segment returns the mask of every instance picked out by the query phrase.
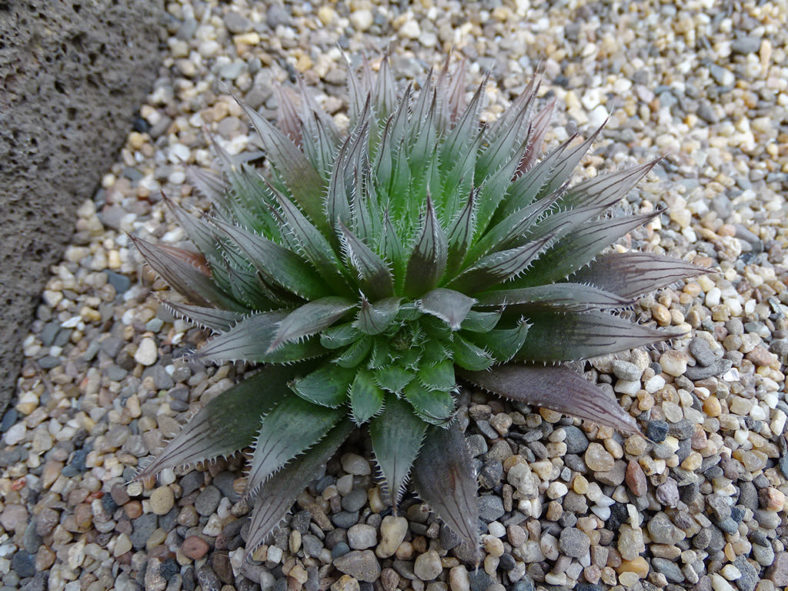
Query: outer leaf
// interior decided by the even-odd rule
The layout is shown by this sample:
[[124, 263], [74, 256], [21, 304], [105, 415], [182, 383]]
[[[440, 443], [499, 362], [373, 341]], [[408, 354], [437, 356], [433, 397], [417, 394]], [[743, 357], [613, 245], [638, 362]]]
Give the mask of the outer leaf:
[[370, 422], [369, 431], [375, 456], [384, 477], [395, 508], [407, 481], [411, 466], [419, 451], [427, 425], [414, 415], [408, 403], [389, 395], [383, 412]]
[[324, 329], [329, 327], [342, 317], [346, 312], [354, 307], [353, 301], [334, 296], [328, 296], [310, 302], [293, 311], [280, 321], [276, 334], [269, 346], [268, 353], [273, 351], [283, 344], [296, 341], [302, 338], [319, 332]]
[[393, 277], [387, 264], [363, 242], [359, 239], [343, 224], [339, 222], [339, 227], [343, 240], [343, 245], [350, 261], [357, 272], [362, 291], [374, 299], [384, 298], [393, 295]]
[[342, 409], [331, 409], [314, 405], [296, 396], [288, 396], [264, 417], [258, 434], [248, 476], [248, 495], [254, 495], [269, 476], [281, 468], [288, 462], [316, 444], [339, 422], [343, 415]]
[[437, 288], [427, 293], [416, 302], [418, 309], [425, 313], [436, 317], [445, 322], [450, 326], [452, 330], [458, 330], [460, 326], [470, 311], [476, 300], [454, 290], [443, 288]]
[[521, 159], [516, 172], [517, 178], [531, 169], [541, 153], [543, 143], [552, 115], [556, 102], [555, 96], [534, 118], [530, 129], [529, 130], [527, 147]]
[[564, 153], [552, 172], [550, 180], [540, 189], [539, 196], [547, 195], [559, 189], [569, 178], [604, 127], [604, 122], [599, 128], [590, 135], [590, 137], [580, 144], [573, 148], [568, 148]]
[[385, 396], [383, 391], [378, 387], [371, 373], [363, 369], [356, 372], [355, 378], [350, 386], [349, 395], [351, 410], [354, 422], [359, 426], [363, 424], [383, 410]]
[[251, 121], [259, 135], [267, 155], [276, 170], [280, 173], [295, 199], [305, 212], [315, 224], [325, 226], [323, 211], [323, 193], [324, 187], [323, 180], [301, 150], [281, 131], [249, 106], [239, 101], [239, 103]]
[[201, 305], [213, 305], [230, 310], [243, 311], [244, 308], [216, 286], [211, 279], [210, 272], [205, 266], [204, 258], [200, 255], [170, 246], [160, 245], [155, 245], [142, 239], [130, 236], [132, 241], [148, 264], [172, 287], [192, 301]]
[[236, 324], [228, 331], [212, 339], [199, 351], [198, 357], [216, 362], [237, 361], [280, 363], [298, 361], [314, 357], [324, 353], [318, 342], [311, 340], [288, 344], [271, 353], [267, 352], [273, 339], [279, 322], [286, 317], [287, 313], [282, 311], [276, 311], [257, 314], [245, 318]]
[[353, 380], [355, 373], [354, 371], [328, 364], [324, 364], [315, 371], [297, 379], [290, 383], [290, 389], [303, 399], [314, 404], [331, 408], [337, 408], [343, 404], [347, 397], [348, 389]]
[[342, 421], [327, 434], [325, 438], [304, 454], [288, 463], [284, 468], [271, 476], [264, 484], [257, 497], [252, 513], [247, 544], [247, 558], [267, 537], [286, 515], [296, 498], [316, 476], [320, 469], [334, 454], [353, 429], [351, 421]]
[[517, 282], [516, 286], [521, 287], [545, 284], [562, 279], [590, 262], [600, 251], [632, 230], [642, 225], [660, 213], [659, 211], [653, 213], [599, 220], [587, 223], [580, 228], [561, 239], [537, 260], [526, 276]]
[[263, 237], [238, 227], [216, 220], [216, 224], [225, 234], [227, 238], [233, 241], [249, 259], [255, 268], [267, 282], [281, 287], [305, 299], [315, 299], [328, 294], [327, 288], [315, 275], [314, 271], [297, 255], [291, 251]]
[[571, 276], [573, 281], [586, 282], [626, 298], [634, 298], [642, 294], [651, 292], [676, 282], [684, 278], [695, 276], [710, 272], [710, 270], [673, 258], [647, 253], [632, 252], [628, 253], [613, 253], [599, 256], [589, 266]]
[[146, 478], [160, 472], [164, 469], [196, 464], [200, 462], [232, 454], [252, 445], [260, 424], [260, 418], [289, 393], [286, 383], [298, 370], [294, 368], [268, 367], [258, 374], [245, 380], [219, 395], [204, 406], [166, 446], [155, 459], [137, 474], [136, 479]]
[[526, 310], [530, 308], [551, 308], [559, 310], [569, 310], [577, 312], [625, 307], [632, 304], [633, 300], [598, 288], [578, 283], [558, 283], [545, 285], [515, 289], [502, 289], [478, 295], [478, 307], [495, 306], [506, 306], [511, 309], [513, 305], [516, 310]]
[[421, 451], [413, 465], [413, 483], [420, 497], [429, 504], [432, 510], [462, 539], [465, 551], [471, 561], [478, 561], [480, 557], [479, 546], [479, 505], [476, 479], [473, 473], [471, 459], [462, 433], [454, 425], [447, 429], [430, 426]]
[[[551, 362], [585, 359], [610, 353], [614, 353], [665, 340], [679, 336], [678, 334], [642, 326], [604, 312], [591, 311], [582, 313], [570, 312], [542, 312], [529, 314], [528, 318], [532, 323], [528, 337], [517, 358], [524, 360]], [[560, 339], [556, 337], [556, 331], [560, 331]]]
[[559, 366], [550, 366], [542, 367], [510, 364], [497, 367], [488, 372], [461, 372], [460, 376], [465, 380], [483, 389], [509, 399], [546, 408], [605, 425], [626, 433], [642, 434], [633, 417], [623, 410], [613, 395], [601, 389], [567, 367]]
[[415, 244], [407, 265], [405, 281], [405, 293], [411, 296], [418, 296], [435, 287], [446, 267], [447, 255], [447, 241], [446, 236], [437, 219], [431, 199], [428, 194], [427, 201], [426, 214], [421, 232]]
[[658, 158], [642, 165], [616, 172], [597, 176], [572, 186], [561, 199], [562, 204], [569, 207], [584, 207], [596, 205], [610, 205], [615, 203], [626, 195], [662, 158]]
[[355, 325], [363, 334], [374, 335], [379, 334], [385, 331], [395, 319], [399, 311], [400, 298], [386, 298], [373, 304], [363, 298]]
[[220, 333], [229, 331], [233, 326], [244, 318], [243, 314], [239, 312], [224, 310], [217, 308], [213, 308], [189, 305], [175, 302], [165, 301], [164, 305], [171, 309], [175, 314], [183, 317], [193, 323]]
[[469, 194], [468, 200], [451, 225], [448, 232], [448, 243], [447, 274], [451, 275], [455, 273], [459, 270], [469, 248], [471, 244], [475, 231], [475, 219], [476, 203], [478, 191], [473, 189]]

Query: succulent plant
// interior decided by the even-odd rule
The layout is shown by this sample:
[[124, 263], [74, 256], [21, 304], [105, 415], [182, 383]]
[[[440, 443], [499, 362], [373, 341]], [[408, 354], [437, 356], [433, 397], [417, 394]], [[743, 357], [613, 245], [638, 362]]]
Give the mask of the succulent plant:
[[260, 137], [267, 164], [261, 171], [215, 147], [226, 180], [205, 170], [191, 170], [190, 180], [212, 203], [212, 214], [197, 218], [170, 203], [175, 216], [199, 252], [133, 239], [147, 263], [191, 303], [168, 303], [173, 311], [217, 334], [195, 355], [214, 362], [241, 361], [263, 364], [259, 372], [210, 401], [139, 475], [150, 476], [165, 468], [193, 464], [249, 449], [248, 498], [254, 505], [248, 550], [252, 551], [285, 516], [293, 501], [354, 428], [367, 424], [376, 461], [394, 507], [410, 477], [419, 495], [461, 539], [466, 557], [476, 555], [478, 515], [476, 483], [463, 437], [454, 420], [458, 378], [504, 398], [550, 408], [627, 432], [639, 432], [636, 421], [613, 398], [562, 362], [581, 360], [662, 341], [676, 334], [634, 323], [623, 314], [638, 296], [704, 270], [679, 260], [652, 254], [602, 251], [659, 213], [612, 216], [609, 211], [654, 166], [654, 162], [569, 185], [570, 177], [599, 132], [578, 143], [573, 137], [541, 157], [554, 102], [537, 111], [538, 76], [492, 125], [479, 124], [487, 80], [478, 87], [466, 105], [465, 65], [428, 75], [418, 92], [410, 85], [399, 95], [389, 63], [383, 58], [375, 75], [366, 60], [359, 75], [349, 70], [349, 130], [343, 134], [304, 88], [299, 101], [280, 89], [277, 126], [241, 104]]

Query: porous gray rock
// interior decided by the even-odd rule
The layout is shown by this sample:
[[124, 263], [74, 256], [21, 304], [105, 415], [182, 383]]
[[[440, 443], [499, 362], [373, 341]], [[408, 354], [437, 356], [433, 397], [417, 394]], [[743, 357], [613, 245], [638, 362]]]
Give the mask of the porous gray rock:
[[0, 3], [0, 138], [0, 204], [3, 210], [3, 239], [0, 243], [0, 413], [12, 394], [22, 356], [21, 344], [52, 265], [60, 259], [65, 244], [72, 234], [78, 205], [96, 192], [102, 174], [110, 167], [131, 128], [135, 111], [152, 86], [160, 61], [160, 36], [166, 32], [162, 0], [143, 2], [132, 0], [59, 0], [28, 0]]

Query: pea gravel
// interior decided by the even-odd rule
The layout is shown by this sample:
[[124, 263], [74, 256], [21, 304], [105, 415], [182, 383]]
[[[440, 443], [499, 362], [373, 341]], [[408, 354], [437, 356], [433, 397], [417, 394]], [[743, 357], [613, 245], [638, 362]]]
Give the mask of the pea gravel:
[[[168, 56], [119, 156], [93, 199], [82, 205], [71, 246], [50, 275], [32, 330], [24, 343], [25, 363], [14, 403], [0, 421], [0, 590], [37, 590], [292, 589], [454, 591], [530, 590], [550, 587], [770, 591], [788, 585], [785, 495], [788, 491], [785, 378], [788, 355], [788, 215], [785, 198], [788, 187], [788, 35], [785, 3], [715, 4], [711, 2], [538, 2], [423, 0], [417, 3], [274, 3], [187, 0], [168, 3]], [[341, 126], [345, 123], [343, 50], [355, 60], [366, 51], [375, 64], [386, 47], [402, 80], [420, 79], [451, 48], [468, 62], [472, 82], [493, 71], [485, 118], [493, 118], [523, 87], [541, 59], [546, 79], [541, 95], [559, 98], [552, 144], [611, 119], [581, 168], [585, 177], [663, 154], [666, 158], [621, 206], [636, 211], [669, 208], [645, 228], [631, 234], [621, 246], [664, 252], [713, 268], [716, 272], [641, 300], [634, 311], [641, 321], [693, 329], [692, 335], [664, 347], [595, 360], [578, 369], [618, 395], [652, 441], [463, 390], [458, 409], [481, 485], [484, 557], [477, 570], [453, 556], [458, 540], [413, 496], [406, 496], [397, 517], [387, 508], [363, 437], [353, 438], [301, 496], [284, 526], [244, 563], [249, 507], [241, 498], [245, 480], [238, 457], [177, 473], [167, 469], [156, 481], [127, 484], [141, 461], [160, 448], [198, 407], [231, 385], [243, 367], [208, 367], [183, 356], [206, 337], [157, 305], [166, 290], [130, 247], [126, 231], [173, 245], [185, 238], [161, 203], [161, 191], [194, 211], [208, 205], [186, 182], [185, 166], [212, 166], [204, 128], [232, 154], [254, 153], [255, 142], [231, 92], [270, 116], [276, 105], [273, 83], [292, 84], [299, 75]]]

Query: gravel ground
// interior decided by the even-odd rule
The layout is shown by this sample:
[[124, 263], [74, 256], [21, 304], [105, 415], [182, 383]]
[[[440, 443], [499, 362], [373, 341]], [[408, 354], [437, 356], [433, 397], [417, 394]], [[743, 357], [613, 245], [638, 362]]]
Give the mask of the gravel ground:
[[[785, 196], [788, 167], [788, 38], [786, 2], [587, 3], [568, 0], [553, 10], [538, 2], [423, 0], [410, 8], [380, 3], [266, 5], [245, 0], [215, 1], [170, 2], [169, 56], [116, 164], [108, 171], [94, 199], [81, 206], [73, 242], [52, 272], [32, 330], [24, 344], [25, 362], [15, 401], [0, 424], [0, 590], [253, 589], [471, 591], [571, 587], [586, 591], [609, 588], [768, 591], [788, 585], [785, 373], [788, 354], [788, 219]], [[203, 128], [211, 130], [231, 153], [252, 149], [250, 130], [227, 89], [268, 114], [276, 107], [270, 83], [291, 81], [300, 74], [339, 123], [345, 121], [343, 50], [353, 57], [387, 48], [402, 79], [418, 79], [451, 48], [467, 58], [474, 81], [493, 69], [487, 116], [492, 117], [521, 90], [541, 58], [548, 78], [543, 92], [560, 98], [551, 143], [612, 117], [581, 172], [587, 176], [666, 153], [667, 157], [623, 206], [639, 212], [666, 205], [670, 210], [630, 238], [631, 246], [680, 256], [720, 271], [641, 300], [636, 311], [641, 320], [695, 329], [693, 335], [672, 345], [594, 361], [585, 367], [588, 377], [614, 390], [654, 443], [548, 412], [464, 392], [459, 413], [479, 476], [483, 521], [484, 562], [475, 571], [452, 554], [455, 541], [414, 496], [406, 497], [399, 518], [383, 505], [364, 438], [352, 439], [294, 506], [289, 522], [245, 564], [243, 558], [249, 507], [238, 498], [245, 481], [238, 458], [181, 474], [166, 470], [158, 481], [124, 485], [136, 468], [203, 403], [232, 384], [241, 367], [207, 367], [181, 358], [184, 351], [203, 342], [206, 336], [158, 308], [165, 286], [142, 267], [125, 232], [175, 244], [184, 239], [160, 200], [160, 190], [191, 209], [208, 206], [185, 182], [185, 165], [212, 166]]]

